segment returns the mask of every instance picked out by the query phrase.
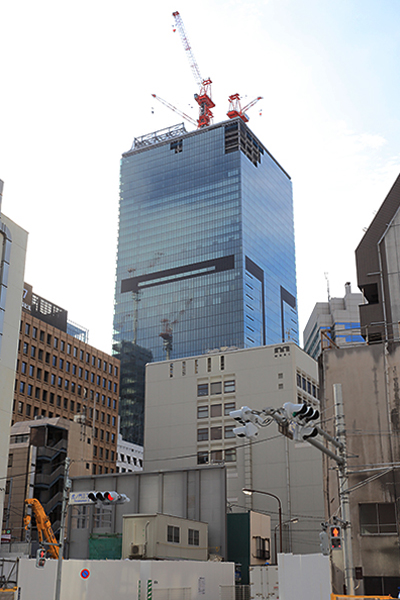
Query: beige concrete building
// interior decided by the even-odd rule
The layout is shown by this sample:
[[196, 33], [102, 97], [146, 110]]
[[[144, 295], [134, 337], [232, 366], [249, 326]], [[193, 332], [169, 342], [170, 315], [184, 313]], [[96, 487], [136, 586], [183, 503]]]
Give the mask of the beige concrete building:
[[[25, 498], [37, 498], [41, 503], [52, 524], [53, 531], [57, 534], [60, 523], [65, 459], [67, 455], [71, 460], [70, 477], [81, 476], [91, 472], [92, 459], [91, 432], [91, 427], [63, 418], [45, 418], [37, 420], [16, 422], [11, 429], [3, 528], [11, 531], [11, 542], [25, 541], [24, 517], [26, 513]], [[38, 539], [35, 532], [32, 539]]]
[[[400, 465], [400, 343], [390, 345], [378, 344], [324, 351], [321, 360], [321, 405], [325, 419], [323, 426], [330, 433], [335, 435], [333, 384], [341, 384], [345, 416], [349, 479], [353, 560], [357, 578], [356, 585], [358, 594], [397, 596], [400, 583], [400, 529], [399, 525]], [[341, 517], [339, 502], [337, 468], [332, 460], [324, 458], [324, 486], [326, 514], [331, 524], [333, 515]], [[343, 593], [343, 558], [341, 549], [332, 551], [334, 592]]]
[[124, 514], [123, 519], [122, 542], [122, 559], [138, 559], [142, 558], [167, 560], [172, 559], [197, 560], [208, 561], [208, 524], [175, 516], [164, 514]]
[[[0, 212], [0, 234], [1, 254], [0, 277], [0, 521], [2, 523], [9, 444], [9, 430], [11, 423], [16, 362], [17, 358], [18, 337], [24, 276], [25, 260], [28, 233], [6, 217]], [[3, 183], [0, 179], [0, 210], [1, 212], [1, 198]]]
[[234, 437], [233, 428], [237, 425], [228, 413], [245, 405], [255, 409], [270, 407], [280, 407], [286, 402], [308, 402], [318, 408], [318, 382], [317, 363], [294, 343], [230, 351], [220, 351], [196, 357], [148, 364], [146, 368], [146, 390], [144, 470], [179, 468], [219, 463], [226, 464], [228, 511], [239, 512], [253, 510], [268, 512], [272, 518], [272, 532], [278, 527], [278, 504], [275, 498], [260, 494], [246, 496], [241, 492], [244, 487], [272, 493], [282, 502], [283, 550], [303, 553], [319, 551], [319, 539], [320, 523], [323, 519], [322, 460], [320, 452], [306, 443], [296, 443], [280, 434], [275, 423], [261, 431], [255, 442]]

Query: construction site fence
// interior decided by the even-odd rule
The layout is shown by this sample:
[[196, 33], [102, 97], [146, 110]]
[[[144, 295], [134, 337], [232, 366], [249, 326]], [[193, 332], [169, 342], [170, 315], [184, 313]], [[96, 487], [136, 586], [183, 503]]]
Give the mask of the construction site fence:
[[220, 600], [250, 600], [250, 585], [240, 585], [236, 584], [231, 586], [220, 586]]
[[10, 590], [8, 589], [0, 589], [0, 600], [15, 600], [17, 597], [17, 588], [15, 588]]

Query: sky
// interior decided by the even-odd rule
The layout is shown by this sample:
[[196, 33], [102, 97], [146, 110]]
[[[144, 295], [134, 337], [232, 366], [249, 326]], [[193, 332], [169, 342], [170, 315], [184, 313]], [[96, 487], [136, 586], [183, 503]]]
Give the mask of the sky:
[[197, 119], [193, 96], [198, 90], [178, 33], [173, 31], [172, 11], [180, 12], [203, 79], [212, 78], [215, 123], [226, 119], [229, 94], [240, 93], [244, 104], [261, 95], [263, 99], [249, 111], [251, 129], [293, 179], [300, 337], [316, 302], [327, 301], [328, 283], [331, 297], [343, 297], [347, 280], [357, 292], [354, 250], [400, 172], [399, 66], [400, 62], [399, 0], [205, 0], [199, 3], [188, 0], [148, 0], [140, 3], [133, 0], [71, 0], [67, 3], [44, 0], [0, 0], [0, 177], [4, 182], [2, 212], [29, 232], [25, 279], [37, 294], [68, 310], [69, 319], [89, 330], [89, 344], [111, 353], [115, 271], [118, 225], [119, 165], [121, 154], [130, 149], [134, 138], [182, 122], [181, 117], [152, 98], [153, 92]]

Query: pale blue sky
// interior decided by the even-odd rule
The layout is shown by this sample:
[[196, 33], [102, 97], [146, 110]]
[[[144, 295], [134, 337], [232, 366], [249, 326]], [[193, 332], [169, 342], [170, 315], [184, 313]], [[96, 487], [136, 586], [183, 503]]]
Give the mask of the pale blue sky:
[[346, 280], [356, 289], [354, 250], [400, 171], [399, 82], [400, 47], [399, 36], [400, 4], [395, 0], [302, 0], [204, 0], [201, 4], [186, 0], [170, 4], [164, 0], [142, 3], [126, 0], [71, 0], [63, 5], [50, 0], [0, 2], [1, 93], [0, 98], [0, 178], [5, 181], [3, 211], [30, 232], [25, 278], [38, 293], [67, 309], [71, 319], [89, 328], [91, 344], [110, 352], [111, 340], [118, 208], [119, 158], [136, 137], [181, 121], [179, 117], [151, 99], [154, 92], [194, 116], [193, 95], [197, 90], [177, 33], [172, 33], [172, 11], [180, 10], [202, 75], [213, 79], [213, 97], [216, 102], [215, 122], [225, 119], [229, 95], [238, 91], [248, 101], [260, 94], [265, 99], [252, 109], [250, 127], [292, 177], [294, 193], [300, 324], [301, 333], [315, 303], [327, 299], [324, 273], [328, 271], [332, 296], [342, 296]]

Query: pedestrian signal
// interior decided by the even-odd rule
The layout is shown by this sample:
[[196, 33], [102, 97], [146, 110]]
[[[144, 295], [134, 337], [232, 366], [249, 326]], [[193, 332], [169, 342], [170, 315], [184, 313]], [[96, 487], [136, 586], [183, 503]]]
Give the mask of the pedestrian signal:
[[342, 536], [341, 527], [337, 525], [332, 525], [334, 526], [330, 526], [330, 545], [332, 549], [342, 548]]

